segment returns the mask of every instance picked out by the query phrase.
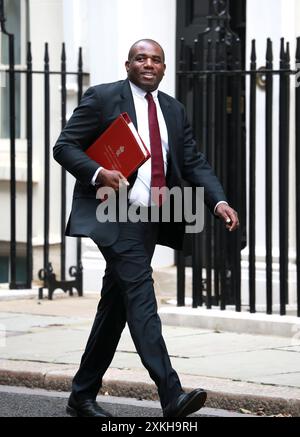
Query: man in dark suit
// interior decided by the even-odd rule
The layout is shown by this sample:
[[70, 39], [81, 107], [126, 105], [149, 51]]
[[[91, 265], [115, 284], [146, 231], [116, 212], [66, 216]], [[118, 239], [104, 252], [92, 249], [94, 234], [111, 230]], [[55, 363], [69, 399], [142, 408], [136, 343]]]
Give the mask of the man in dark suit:
[[[239, 225], [237, 214], [228, 204], [221, 185], [203, 155], [197, 151], [191, 128], [187, 120], [184, 107], [175, 99], [159, 91], [158, 87], [165, 73], [165, 56], [162, 47], [153, 40], [145, 39], [137, 42], [131, 47], [126, 65], [128, 80], [92, 87], [88, 89], [59, 138], [54, 148], [54, 158], [76, 178], [71, 215], [67, 226], [66, 235], [90, 237], [98, 246], [107, 263], [99, 305], [95, 319], [79, 369], [74, 378], [67, 409], [72, 416], [95, 416], [102, 417], [111, 416], [96, 403], [96, 397], [102, 384], [102, 379], [113, 358], [123, 329], [127, 322], [137, 351], [144, 365], [157, 386], [164, 417], [184, 417], [200, 409], [206, 401], [206, 392], [200, 388], [187, 394], [183, 392], [178, 376], [171, 364], [161, 330], [161, 323], [158, 315], [152, 277], [151, 260], [156, 243], [181, 250], [184, 233], [184, 223], [124, 222], [112, 222], [98, 223], [95, 212], [99, 204], [96, 194], [98, 187], [110, 187], [117, 192], [122, 183], [129, 184], [129, 196], [128, 205], [135, 204], [150, 211], [153, 204], [151, 190], [154, 186], [181, 187], [183, 179], [196, 187], [204, 187], [206, 204], [213, 214], [222, 219], [229, 231], [234, 231]], [[102, 168], [84, 153], [93, 142], [123, 111], [128, 113], [142, 138], [151, 151], [151, 159], [126, 181], [122, 173]]]

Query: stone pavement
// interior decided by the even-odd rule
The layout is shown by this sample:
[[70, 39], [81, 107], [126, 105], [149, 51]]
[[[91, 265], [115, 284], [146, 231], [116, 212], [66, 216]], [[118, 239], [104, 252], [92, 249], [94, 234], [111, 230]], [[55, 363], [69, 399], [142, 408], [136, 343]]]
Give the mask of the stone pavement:
[[[258, 335], [225, 331], [213, 328], [188, 327], [188, 315], [184, 317], [184, 309], [179, 322], [168, 324], [163, 323], [163, 331], [173, 366], [180, 375], [183, 386], [188, 390], [199, 386], [208, 390], [209, 394], [206, 406], [236, 411], [248, 411], [262, 415], [300, 415], [300, 339], [298, 334], [289, 337]], [[53, 301], [44, 300], [38, 301], [34, 292], [22, 298], [4, 298], [0, 290], [0, 385], [18, 385], [53, 390], [69, 391], [72, 377], [77, 369], [91, 326], [98, 300], [97, 293], [86, 293], [83, 298], [72, 297], [56, 292]], [[140, 399], [157, 399], [156, 389], [142, 365], [126, 328], [123, 334], [114, 359], [110, 368], [105, 377], [102, 393], [112, 396], [134, 397]], [[159, 305], [162, 317], [165, 310], [168, 314], [168, 321], [172, 320], [170, 306]]]

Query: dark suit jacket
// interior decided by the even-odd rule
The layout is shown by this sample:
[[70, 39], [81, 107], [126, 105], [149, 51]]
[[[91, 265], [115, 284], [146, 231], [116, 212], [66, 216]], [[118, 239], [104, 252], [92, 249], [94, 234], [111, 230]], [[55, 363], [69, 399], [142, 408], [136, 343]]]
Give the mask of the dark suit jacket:
[[[54, 158], [69, 172], [77, 179], [74, 190], [72, 208], [65, 235], [72, 236], [91, 237], [98, 245], [107, 246], [113, 244], [118, 237], [119, 228], [117, 223], [99, 223], [96, 219], [96, 209], [100, 202], [96, 198], [96, 190], [90, 183], [95, 172], [99, 166], [87, 156], [84, 152], [94, 141], [122, 112], [127, 112], [138, 129], [134, 103], [129, 82], [125, 80], [109, 84], [98, 85], [88, 89], [54, 146]], [[226, 200], [222, 187], [202, 154], [197, 151], [191, 128], [188, 122], [183, 105], [173, 98], [163, 92], [159, 92], [158, 97], [167, 127], [169, 140], [169, 149], [167, 179], [167, 187], [182, 186], [183, 179], [193, 186], [205, 187], [205, 203], [212, 212], [219, 201]], [[158, 244], [166, 245], [176, 249], [181, 249], [184, 235], [185, 223], [160, 224]], [[132, 187], [136, 178], [137, 172], [128, 179]]]

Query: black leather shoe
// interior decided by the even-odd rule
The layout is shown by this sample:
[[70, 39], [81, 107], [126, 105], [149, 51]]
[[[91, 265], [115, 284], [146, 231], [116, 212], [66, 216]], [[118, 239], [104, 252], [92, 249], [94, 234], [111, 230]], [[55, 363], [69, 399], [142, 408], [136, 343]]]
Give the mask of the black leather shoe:
[[176, 399], [170, 402], [167, 406], [163, 411], [163, 417], [185, 417], [197, 411], [202, 408], [205, 403], [207, 397], [207, 393], [202, 389], [196, 389], [189, 393], [183, 393]]
[[73, 417], [112, 417], [112, 415], [100, 407], [95, 400], [89, 399], [77, 402], [71, 394], [66, 408], [66, 412]]

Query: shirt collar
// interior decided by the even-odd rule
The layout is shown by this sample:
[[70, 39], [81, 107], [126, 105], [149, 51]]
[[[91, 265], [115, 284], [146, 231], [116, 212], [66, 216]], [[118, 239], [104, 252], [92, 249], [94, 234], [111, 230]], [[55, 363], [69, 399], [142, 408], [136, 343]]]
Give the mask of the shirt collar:
[[[133, 94], [138, 97], [144, 99], [147, 93], [147, 92], [138, 87], [130, 81], [129, 82], [130, 86]], [[157, 99], [158, 95], [158, 89], [154, 90], [156, 91], [151, 92], [152, 95], [154, 99]]]

